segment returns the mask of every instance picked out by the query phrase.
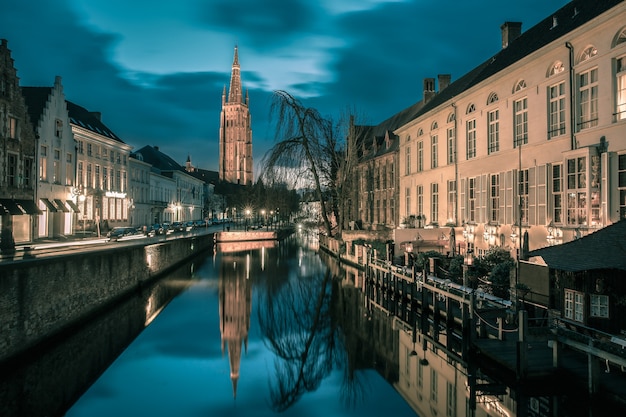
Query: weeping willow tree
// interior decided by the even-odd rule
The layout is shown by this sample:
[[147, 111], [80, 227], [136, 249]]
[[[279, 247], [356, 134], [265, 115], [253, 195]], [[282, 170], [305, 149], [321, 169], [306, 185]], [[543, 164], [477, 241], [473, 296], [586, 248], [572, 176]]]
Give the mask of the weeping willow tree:
[[278, 181], [296, 186], [303, 186], [302, 181], [310, 182], [321, 205], [321, 214], [326, 234], [331, 237], [333, 229], [328, 214], [328, 193], [325, 192], [332, 181], [329, 177], [333, 171], [333, 158], [329, 155], [330, 147], [335, 148], [333, 133], [334, 127], [332, 121], [323, 117], [316, 109], [307, 107], [287, 92], [279, 90], [274, 92], [271, 108], [271, 115], [276, 118], [276, 134], [277, 142], [265, 157], [264, 168], [264, 176], [268, 182]]

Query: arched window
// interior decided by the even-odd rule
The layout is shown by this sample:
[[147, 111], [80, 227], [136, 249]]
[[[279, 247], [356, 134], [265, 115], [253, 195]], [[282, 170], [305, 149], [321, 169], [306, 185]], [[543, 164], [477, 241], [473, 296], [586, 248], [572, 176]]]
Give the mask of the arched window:
[[565, 69], [564, 64], [560, 61], [555, 61], [549, 68], [548, 73], [548, 77], [562, 73]]
[[491, 104], [498, 102], [498, 97], [497, 93], [493, 92], [491, 93], [490, 93], [488, 97], [487, 102], [488, 105]]
[[514, 93], [518, 92], [526, 88], [526, 85], [525, 80], [521, 79], [523, 80], [519, 80], [514, 87], [513, 92]]
[[598, 52], [597, 50], [598, 49], [593, 46], [588, 46], [588, 47], [584, 49], [580, 56], [579, 63], [582, 62], [586, 61], [596, 56]]
[[470, 103], [467, 108], [466, 113], [467, 114], [469, 114], [475, 112], [476, 109], [474, 104], [472, 103]]
[[438, 123], [435, 121], [434, 121], [431, 126], [431, 130], [435, 130], [438, 129]]
[[406, 142], [410, 142], [411, 138], [410, 134], [409, 136], [408, 134], [406, 137]]
[[612, 47], [615, 47], [620, 44], [626, 42], [626, 28], [624, 28], [616, 35], [612, 44]]
[[417, 135], [418, 137], [423, 135], [423, 130], [421, 127], [418, 131]]
[[450, 113], [447, 119], [447, 122], [450, 123], [454, 122], [455, 118], [455, 114], [454, 113]]

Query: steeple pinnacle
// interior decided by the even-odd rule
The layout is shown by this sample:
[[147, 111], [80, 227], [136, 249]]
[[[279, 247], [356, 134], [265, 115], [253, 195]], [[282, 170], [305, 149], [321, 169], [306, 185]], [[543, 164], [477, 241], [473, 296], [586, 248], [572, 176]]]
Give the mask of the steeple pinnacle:
[[234, 58], [232, 66], [231, 80], [230, 81], [229, 96], [228, 103], [243, 103], [242, 98], [240, 69], [238, 57], [238, 48], [239, 47], [235, 46], [234, 53]]

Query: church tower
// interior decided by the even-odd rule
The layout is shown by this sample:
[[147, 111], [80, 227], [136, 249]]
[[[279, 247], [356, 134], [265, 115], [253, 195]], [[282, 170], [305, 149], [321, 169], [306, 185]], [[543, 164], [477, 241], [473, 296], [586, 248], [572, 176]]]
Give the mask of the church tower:
[[220, 122], [220, 143], [219, 176], [220, 180], [241, 185], [251, 185], [253, 180], [252, 134], [251, 125], [251, 117], [249, 111], [249, 100], [248, 93], [243, 97], [237, 45], [235, 48], [228, 96], [227, 98], [225, 85], [222, 96], [222, 108]]

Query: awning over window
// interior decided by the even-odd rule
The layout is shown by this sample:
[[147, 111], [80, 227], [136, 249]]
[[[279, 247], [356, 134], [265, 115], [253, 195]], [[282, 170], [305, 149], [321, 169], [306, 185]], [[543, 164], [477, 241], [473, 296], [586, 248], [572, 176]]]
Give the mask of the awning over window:
[[46, 198], [40, 198], [40, 202], [41, 200], [46, 206], [50, 212], [56, 212], [58, 211], [56, 207]]
[[0, 199], [0, 206], [3, 206], [0, 210], [1, 211], [5, 213], [3, 214], [19, 215], [23, 215], [24, 214], [22, 210], [16, 203], [15, 200], [5, 199]]
[[16, 202], [26, 214], [33, 215], [39, 215], [43, 213], [37, 206], [33, 200], [15, 200]]
[[61, 199], [54, 199], [55, 202], [59, 210], [60, 210], [64, 212], [68, 212], [70, 211], [65, 204]]
[[80, 213], [80, 210], [78, 206], [71, 200], [66, 200], [68, 204], [73, 210], [76, 213]]

